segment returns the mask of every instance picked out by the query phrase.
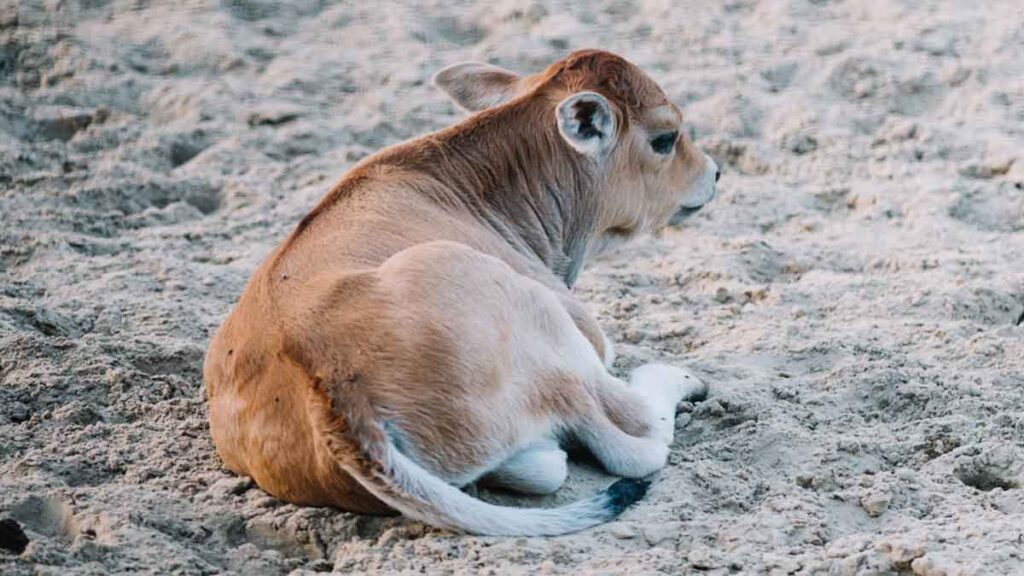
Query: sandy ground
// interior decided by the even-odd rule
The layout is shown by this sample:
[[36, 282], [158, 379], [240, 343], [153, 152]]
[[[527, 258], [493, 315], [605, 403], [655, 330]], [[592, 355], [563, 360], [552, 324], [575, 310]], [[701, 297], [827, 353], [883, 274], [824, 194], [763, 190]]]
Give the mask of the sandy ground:
[[[385, 573], [1024, 574], [1024, 15], [1020, 1], [787, 0], [690, 2], [600, 0], [579, 8], [552, 1], [404, 5], [236, 0], [219, 3], [0, 0], [0, 518], [0, 545], [19, 550], [18, 529], [30, 540], [19, 555], [0, 549], [0, 573], [285, 573], [293, 570]], [[683, 227], [630, 246], [590, 266], [577, 289], [619, 345], [618, 373], [655, 359], [691, 366], [712, 384], [712, 398], [679, 414], [676, 447], [648, 497], [611, 524], [565, 538], [466, 538], [395, 518], [372, 518], [284, 504], [221, 469], [208, 438], [200, 369], [206, 343], [257, 264], [351, 163], [380, 147], [457, 121], [461, 116], [427, 81], [433, 71], [460, 60], [479, 59], [530, 72], [582, 46], [616, 50], [645, 68], [686, 111], [695, 136], [725, 167], [718, 201]], [[555, 498], [481, 496], [522, 505], [568, 501], [611, 480], [584, 464]]]

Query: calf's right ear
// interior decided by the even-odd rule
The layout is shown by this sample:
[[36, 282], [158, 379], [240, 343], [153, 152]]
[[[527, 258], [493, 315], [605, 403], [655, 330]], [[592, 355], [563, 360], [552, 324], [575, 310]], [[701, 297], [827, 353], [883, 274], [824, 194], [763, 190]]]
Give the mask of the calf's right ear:
[[519, 84], [520, 76], [512, 72], [489, 64], [474, 62], [466, 62], [446, 67], [435, 74], [432, 82], [444, 92], [458, 105], [466, 110], [474, 112], [495, 106], [509, 100], [515, 96]]
[[616, 125], [616, 118], [609, 102], [603, 95], [589, 91], [574, 93], [559, 103], [556, 111], [558, 127], [561, 135], [570, 146], [581, 153], [596, 159], [603, 158], [614, 146], [617, 138]]

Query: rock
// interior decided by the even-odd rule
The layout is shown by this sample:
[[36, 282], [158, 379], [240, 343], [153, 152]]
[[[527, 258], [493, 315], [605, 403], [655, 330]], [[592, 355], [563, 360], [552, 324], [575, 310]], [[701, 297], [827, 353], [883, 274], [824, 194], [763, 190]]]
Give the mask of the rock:
[[730, 302], [733, 299], [729, 292], [725, 287], [719, 287], [716, 291], [714, 297], [715, 301], [722, 304]]
[[721, 403], [717, 398], [711, 398], [699, 404], [694, 412], [694, 415], [699, 418], [714, 417], [720, 417], [724, 416], [726, 412], [725, 409]]
[[234, 477], [232, 478], [226, 478], [219, 480], [210, 486], [209, 491], [211, 494], [220, 496], [239, 495], [243, 493], [253, 486], [253, 482], [251, 478], [247, 477]]
[[721, 565], [714, 556], [711, 550], [705, 547], [695, 547], [687, 553], [686, 559], [693, 567], [699, 570], [709, 570]]
[[13, 401], [6, 406], [7, 417], [11, 423], [17, 424], [29, 420], [32, 413], [31, 409], [26, 404], [17, 401]]
[[677, 415], [675, 422], [676, 429], [682, 428], [688, 425], [692, 420], [692, 415], [689, 413], [682, 413]]
[[61, 422], [81, 426], [85, 426], [102, 420], [102, 416], [82, 401], [76, 400], [58, 408], [54, 412], [54, 418]]
[[608, 532], [614, 537], [618, 539], [631, 539], [636, 537], [637, 533], [632, 524], [627, 523], [617, 522], [608, 526]]
[[860, 573], [859, 567], [865, 558], [863, 553], [859, 553], [836, 558], [830, 563], [829, 574], [837, 576], [855, 576]]
[[939, 563], [927, 556], [923, 556], [913, 560], [910, 565], [913, 574], [920, 576], [947, 576], [947, 571], [938, 565]]
[[899, 479], [906, 482], [917, 482], [917, 475], [915, 471], [908, 468], [902, 467], [896, 470], [896, 474]]
[[287, 123], [293, 121], [302, 115], [302, 111], [298, 108], [287, 104], [278, 103], [276, 104], [267, 104], [254, 109], [246, 113], [245, 117], [246, 123], [252, 126], [275, 126]]
[[315, 560], [308, 565], [308, 569], [317, 572], [331, 572], [333, 568], [333, 564], [329, 560], [325, 559], [319, 559]]
[[105, 114], [90, 109], [67, 106], [44, 106], [36, 109], [33, 116], [36, 127], [36, 134], [43, 139], [68, 141], [78, 132], [86, 128], [96, 120], [104, 118]]
[[771, 573], [791, 574], [796, 572], [801, 569], [801, 564], [797, 559], [787, 556], [783, 556], [775, 554], [767, 553], [762, 556], [768, 568], [772, 568]]
[[996, 158], [982, 159], [978, 159], [968, 162], [960, 167], [959, 173], [964, 176], [979, 179], [988, 179], [1007, 174], [1014, 163], [1014, 158], [998, 157]]
[[904, 570], [911, 568], [912, 561], [925, 555], [925, 550], [923, 546], [918, 544], [896, 543], [888, 553], [888, 557], [895, 567]]
[[264, 495], [262, 492], [253, 492], [249, 494], [259, 494], [255, 497], [250, 496], [250, 500], [253, 506], [259, 508], [275, 508], [284, 504], [284, 502], [273, 497]]
[[674, 540], [680, 533], [680, 522], [667, 522], [663, 523], [650, 525], [643, 527], [643, 536], [646, 542], [651, 546], [655, 546], [664, 542]]
[[870, 517], [878, 517], [886, 511], [891, 500], [891, 494], [884, 492], [873, 492], [861, 498], [861, 505]]
[[797, 155], [802, 155], [813, 151], [818, 148], [818, 140], [811, 135], [807, 134], [796, 134], [787, 136], [783, 141], [783, 147]]

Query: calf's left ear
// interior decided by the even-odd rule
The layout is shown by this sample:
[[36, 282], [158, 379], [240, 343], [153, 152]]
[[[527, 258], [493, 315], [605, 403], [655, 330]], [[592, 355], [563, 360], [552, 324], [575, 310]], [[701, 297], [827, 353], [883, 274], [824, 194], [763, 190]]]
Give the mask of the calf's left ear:
[[516, 95], [520, 80], [520, 76], [512, 72], [489, 64], [474, 62], [467, 62], [449, 66], [436, 73], [433, 78], [433, 83], [444, 92], [458, 105], [466, 110], [473, 112], [486, 109], [508, 101]]
[[594, 158], [601, 158], [613, 148], [617, 137], [616, 128], [616, 119], [609, 102], [604, 96], [594, 92], [585, 91], [571, 95], [558, 105], [556, 112], [559, 131], [568, 144], [581, 153]]

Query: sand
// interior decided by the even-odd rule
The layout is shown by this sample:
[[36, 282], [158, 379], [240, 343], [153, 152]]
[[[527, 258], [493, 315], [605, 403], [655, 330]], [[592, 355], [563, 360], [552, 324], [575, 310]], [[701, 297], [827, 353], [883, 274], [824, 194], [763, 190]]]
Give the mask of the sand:
[[[219, 3], [1, 0], [0, 5], [0, 519], [0, 549], [0, 574], [361, 572], [368, 573], [1024, 574], [1024, 9], [1019, 1], [784, 0], [705, 2], [478, 2], [405, 4], [233, 1]], [[669, 465], [654, 476], [651, 494], [612, 524], [559, 538], [482, 538], [457, 535], [398, 518], [373, 518], [284, 504], [222, 469], [208, 437], [200, 367], [209, 336], [228, 311], [254, 267], [353, 162], [381, 147], [463, 118], [427, 81], [443, 65], [474, 58], [529, 72], [583, 46], [616, 50], [646, 69], [685, 110], [692, 132], [724, 169], [718, 200], [683, 226], [623, 248], [588, 267], [577, 289], [618, 345], [617, 374], [654, 359], [689, 366], [713, 386], [709, 401], [682, 407]], [[569, 501], [612, 481], [587, 463], [573, 467], [569, 484], [555, 497], [480, 496], [521, 506]]]

